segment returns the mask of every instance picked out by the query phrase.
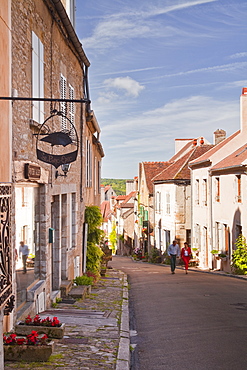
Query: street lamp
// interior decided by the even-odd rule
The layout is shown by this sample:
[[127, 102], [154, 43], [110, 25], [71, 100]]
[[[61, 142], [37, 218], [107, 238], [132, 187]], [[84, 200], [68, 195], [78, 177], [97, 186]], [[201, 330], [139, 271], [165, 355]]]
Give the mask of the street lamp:
[[55, 177], [57, 180], [58, 176], [68, 177], [67, 176], [67, 174], [70, 168], [71, 163], [70, 165], [70, 163], [66, 164], [62, 164], [61, 167], [61, 168], [64, 173], [65, 174], [59, 174], [57, 170], [55, 173]]

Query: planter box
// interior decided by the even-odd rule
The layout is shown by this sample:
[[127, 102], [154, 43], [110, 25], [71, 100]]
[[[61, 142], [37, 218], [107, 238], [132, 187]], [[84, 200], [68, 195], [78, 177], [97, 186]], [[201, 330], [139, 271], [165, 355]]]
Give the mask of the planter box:
[[37, 362], [44, 362], [48, 360], [52, 353], [54, 348], [54, 342], [50, 342], [49, 344], [45, 345], [36, 345], [38, 346], [32, 345], [4, 345], [4, 360], [7, 361], [14, 361]]
[[64, 335], [65, 328], [65, 324], [64, 323], [59, 327], [36, 326], [32, 325], [23, 325], [19, 323], [16, 325], [15, 326], [15, 333], [18, 335], [23, 335], [25, 336], [31, 334], [31, 333], [33, 330], [38, 332], [38, 334], [45, 334], [50, 338], [62, 339]]

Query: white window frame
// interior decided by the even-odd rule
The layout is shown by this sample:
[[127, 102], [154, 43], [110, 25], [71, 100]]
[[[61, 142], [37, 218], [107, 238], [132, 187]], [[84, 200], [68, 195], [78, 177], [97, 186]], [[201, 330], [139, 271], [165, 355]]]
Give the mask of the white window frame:
[[166, 214], [170, 215], [171, 211], [170, 202], [170, 194], [168, 191], [166, 194]]
[[[32, 30], [32, 97], [37, 98], [44, 98], [44, 47], [41, 41], [36, 34]], [[44, 101], [32, 101], [32, 119], [38, 123], [42, 124], [44, 121]]]
[[92, 187], [92, 146], [90, 141], [88, 140], [90, 139], [86, 139], [86, 187]]

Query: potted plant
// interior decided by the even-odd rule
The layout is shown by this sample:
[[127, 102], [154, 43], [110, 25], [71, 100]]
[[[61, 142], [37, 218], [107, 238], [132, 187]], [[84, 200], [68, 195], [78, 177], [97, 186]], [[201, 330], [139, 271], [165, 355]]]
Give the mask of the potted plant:
[[225, 253], [221, 253], [217, 256], [219, 256], [223, 262], [227, 261], [227, 255]]
[[54, 318], [47, 317], [43, 319], [41, 319], [39, 315], [37, 315], [32, 319], [29, 314], [25, 319], [26, 320], [18, 322], [15, 326], [15, 330], [16, 334], [21, 335], [26, 335], [30, 334], [32, 331], [36, 331], [39, 334], [45, 334], [50, 338], [55, 338], [59, 339], [63, 338], [65, 329], [65, 324], [60, 322], [57, 317], [52, 317]]
[[39, 335], [36, 331], [32, 330], [30, 334], [26, 336], [19, 336], [15, 333], [8, 333], [3, 335], [4, 353], [4, 361], [17, 361], [36, 362], [47, 361], [52, 353], [54, 348], [54, 341], [48, 341], [48, 338], [46, 334]]

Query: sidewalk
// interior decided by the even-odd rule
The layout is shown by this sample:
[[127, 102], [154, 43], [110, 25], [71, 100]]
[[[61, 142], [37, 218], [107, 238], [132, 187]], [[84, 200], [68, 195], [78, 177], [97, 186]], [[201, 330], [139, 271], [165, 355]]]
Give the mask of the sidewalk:
[[5, 370], [23, 369], [30, 370], [32, 369], [47, 370], [59, 369], [68, 370], [74, 369], [79, 370], [98, 370], [106, 369], [127, 370], [130, 366], [129, 314], [128, 303], [128, 289], [127, 276], [120, 271], [113, 269], [108, 269], [106, 277], [100, 279], [96, 286], [92, 288], [91, 292], [84, 300], [70, 300], [66, 303], [59, 303], [56, 308], [49, 309], [48, 311], [42, 312], [41, 317], [56, 316], [62, 322], [66, 323], [65, 337], [60, 340], [55, 340], [55, 350], [47, 363], [29, 363], [5, 362]]

